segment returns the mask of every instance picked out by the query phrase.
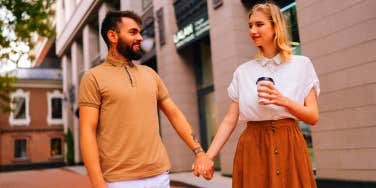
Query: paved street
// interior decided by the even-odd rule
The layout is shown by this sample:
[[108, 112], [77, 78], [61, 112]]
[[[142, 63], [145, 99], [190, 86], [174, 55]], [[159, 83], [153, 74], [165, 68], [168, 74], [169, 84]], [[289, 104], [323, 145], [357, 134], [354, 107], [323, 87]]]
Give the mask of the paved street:
[[[3, 172], [0, 173], [0, 188], [90, 188], [90, 184], [89, 179], [86, 175], [82, 175], [65, 169], [58, 168], [54, 169], [34, 170], [25, 171]], [[186, 186], [183, 184], [177, 182], [173, 182], [171, 188], [187, 188], [192, 186]]]
[[61, 169], [46, 169], [44, 170], [32, 170], [26, 171], [4, 172], [0, 172], [0, 187], [3, 188], [90, 188], [90, 183], [88, 177]]

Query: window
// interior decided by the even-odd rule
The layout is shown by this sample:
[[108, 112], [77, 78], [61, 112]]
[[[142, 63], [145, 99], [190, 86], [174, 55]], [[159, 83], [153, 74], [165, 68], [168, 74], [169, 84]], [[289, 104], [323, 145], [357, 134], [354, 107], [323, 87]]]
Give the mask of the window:
[[[295, 2], [294, 2], [282, 8], [281, 9], [285, 17], [287, 26], [288, 34], [291, 41], [291, 45], [294, 49], [294, 54], [296, 55], [300, 55], [301, 53], [300, 41], [298, 27], [296, 4]], [[315, 163], [313, 151], [311, 132], [310, 126], [304, 123], [305, 122], [301, 122], [300, 121], [299, 126], [301, 129], [307, 144], [309, 154], [312, 164], [312, 165], [315, 170]]]
[[47, 94], [48, 106], [48, 110], [47, 123], [50, 125], [58, 125], [63, 124], [63, 94], [59, 91], [55, 90], [54, 92], [48, 92]]
[[17, 139], [16, 141], [15, 139], [14, 150], [14, 158], [17, 159], [27, 159], [27, 140], [25, 139]]
[[13, 111], [12, 111], [9, 117], [9, 122], [11, 126], [16, 125], [28, 125], [30, 124], [29, 107], [29, 102], [30, 92], [25, 92], [21, 89], [18, 89], [16, 92], [11, 94], [11, 98], [14, 102], [10, 104]]
[[291, 45], [294, 49], [294, 53], [295, 55], [299, 55], [301, 54], [300, 41], [298, 27], [296, 7], [296, 3], [294, 2], [280, 9], [282, 11], [286, 21], [288, 34], [291, 41]]
[[61, 138], [52, 138], [50, 144], [51, 142], [50, 149], [50, 153], [51, 157], [58, 156], [62, 156], [62, 143]]
[[144, 11], [146, 9], [152, 4], [152, 0], [142, 0], [142, 4]]

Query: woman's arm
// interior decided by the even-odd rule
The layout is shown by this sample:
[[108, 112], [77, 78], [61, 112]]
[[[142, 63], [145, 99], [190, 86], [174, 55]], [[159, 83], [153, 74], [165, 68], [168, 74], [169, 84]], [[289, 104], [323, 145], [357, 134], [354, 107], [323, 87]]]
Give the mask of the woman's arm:
[[239, 105], [236, 101], [232, 101], [228, 110], [216, 134], [214, 139], [209, 148], [207, 152], [208, 157], [212, 159], [212, 160], [216, 157], [223, 146], [225, 144], [235, 128], [236, 127], [239, 115]]

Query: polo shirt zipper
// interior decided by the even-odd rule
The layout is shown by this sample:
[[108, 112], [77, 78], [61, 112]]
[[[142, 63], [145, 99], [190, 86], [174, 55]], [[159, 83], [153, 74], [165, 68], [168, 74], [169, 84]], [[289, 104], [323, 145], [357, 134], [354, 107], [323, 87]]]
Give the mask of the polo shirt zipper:
[[129, 77], [131, 84], [132, 87], [135, 87], [135, 82], [134, 78], [128, 69], [128, 67], [126, 64], [125, 69]]

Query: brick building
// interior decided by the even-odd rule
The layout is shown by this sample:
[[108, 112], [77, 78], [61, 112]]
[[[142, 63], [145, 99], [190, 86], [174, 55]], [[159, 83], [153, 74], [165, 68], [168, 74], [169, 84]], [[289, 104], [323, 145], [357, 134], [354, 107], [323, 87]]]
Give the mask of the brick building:
[[42, 55], [39, 55], [34, 68], [19, 69], [15, 70], [14, 74], [18, 79], [14, 86], [17, 90], [9, 96], [16, 102], [10, 105], [15, 110], [10, 113], [0, 113], [0, 170], [24, 169], [48, 166], [64, 165], [64, 142], [63, 103], [64, 97], [62, 91], [62, 74], [59, 61], [54, 54], [54, 42], [45, 43], [46, 53]]

